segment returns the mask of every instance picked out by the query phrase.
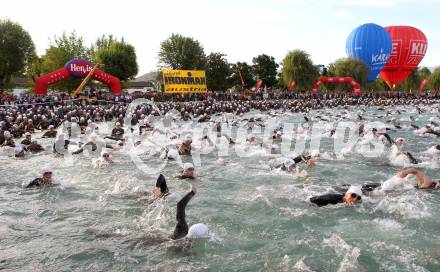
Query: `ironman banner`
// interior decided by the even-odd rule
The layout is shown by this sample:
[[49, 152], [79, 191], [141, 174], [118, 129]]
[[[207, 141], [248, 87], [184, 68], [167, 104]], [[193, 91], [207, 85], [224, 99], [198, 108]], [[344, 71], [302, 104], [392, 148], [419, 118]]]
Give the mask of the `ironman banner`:
[[207, 92], [206, 80], [205, 71], [185, 70], [162, 70], [163, 77], [164, 89], [164, 93], [203, 93]]

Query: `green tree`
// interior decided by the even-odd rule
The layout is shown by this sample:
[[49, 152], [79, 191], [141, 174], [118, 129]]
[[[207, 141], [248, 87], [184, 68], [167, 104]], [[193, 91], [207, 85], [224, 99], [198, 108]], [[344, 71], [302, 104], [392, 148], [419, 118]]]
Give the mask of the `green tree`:
[[203, 47], [201, 45], [198, 41], [193, 39], [194, 38], [185, 37], [179, 34], [172, 34], [169, 38], [162, 42], [158, 56], [159, 58], [159, 66], [162, 68], [170, 68], [176, 70], [202, 70], [205, 68], [206, 58]]
[[[66, 62], [74, 58], [90, 59], [93, 54], [90, 49], [85, 46], [82, 37], [77, 35], [76, 32], [72, 32], [69, 34], [63, 33], [61, 37], [56, 37], [47, 50], [42, 58], [41, 72], [46, 73], [51, 72], [64, 66]], [[51, 88], [62, 91], [71, 92], [81, 83], [82, 79], [75, 79], [71, 78], [71, 79], [61, 81], [51, 86]]]
[[389, 91], [390, 89], [387, 83], [379, 76], [376, 80], [371, 83], [367, 88], [368, 90], [377, 91]]
[[43, 60], [42, 58], [35, 55], [32, 59], [27, 67], [26, 72], [26, 76], [31, 79], [34, 82], [36, 78], [41, 76], [43, 73]]
[[[329, 65], [328, 72], [331, 76], [342, 77], [351, 77], [362, 86], [363, 90], [367, 88], [366, 84], [368, 80], [368, 69], [364, 62], [354, 58], [342, 58], [337, 60], [333, 63]], [[336, 86], [336, 89], [341, 90], [347, 89], [350, 86], [343, 86], [345, 85], [340, 85]]]
[[259, 80], [259, 79], [263, 80], [263, 85], [270, 87], [274, 86], [277, 82], [277, 70], [279, 65], [275, 62], [275, 58], [274, 57], [263, 54], [253, 58], [253, 67], [252, 65], [253, 72], [255, 79]]
[[138, 67], [136, 53], [134, 47], [126, 42], [122, 38], [120, 41], [110, 36], [107, 37], [103, 36], [98, 39], [93, 47], [94, 53], [93, 51], [95, 62], [104, 64], [104, 67], [100, 68], [104, 71], [118, 78], [122, 81], [126, 81], [132, 78], [137, 75], [138, 71]]
[[421, 80], [426, 79], [431, 75], [431, 71], [426, 67], [421, 67], [423, 68], [420, 68], [418, 73], [419, 75]]
[[311, 89], [314, 83], [319, 77], [319, 71], [317, 67], [313, 63], [309, 55], [305, 51], [299, 50], [295, 50], [288, 53], [282, 62], [282, 75], [284, 86], [287, 87], [293, 79], [296, 81], [295, 89], [300, 90], [304, 90]]
[[206, 67], [206, 75], [207, 85], [208, 89], [216, 91], [224, 91], [230, 87], [228, 80], [231, 74], [231, 70], [229, 65], [226, 59], [224, 57], [227, 55], [220, 53], [212, 53], [207, 56]]
[[31, 37], [28, 32], [23, 29], [20, 25], [9, 20], [0, 20], [0, 89], [10, 86], [11, 81], [13, 76], [23, 73], [35, 55], [35, 47]]
[[[240, 85], [241, 87], [242, 83], [241, 78], [242, 78], [244, 83], [244, 87], [248, 87], [249, 88], [253, 86], [256, 82], [253, 75], [251, 66], [245, 62], [238, 62], [236, 63], [231, 65], [231, 75], [229, 79], [230, 85], [232, 86], [236, 85]], [[241, 73], [241, 77], [240, 79], [240, 75]]]
[[440, 68], [437, 68], [430, 76], [428, 80], [427, 88], [428, 90], [437, 91], [440, 89]]
[[409, 75], [396, 89], [397, 90], [409, 91], [410, 90], [418, 90], [418, 89], [420, 85], [421, 81], [418, 69], [414, 69]]

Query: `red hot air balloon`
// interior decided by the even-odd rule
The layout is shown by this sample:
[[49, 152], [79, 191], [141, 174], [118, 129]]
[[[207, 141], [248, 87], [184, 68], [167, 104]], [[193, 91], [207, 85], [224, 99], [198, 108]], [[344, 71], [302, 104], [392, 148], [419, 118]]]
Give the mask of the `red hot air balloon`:
[[407, 78], [410, 74], [418, 65], [424, 57], [427, 50], [428, 43], [426, 37], [423, 32], [416, 28], [408, 26], [390, 26], [385, 28], [390, 34], [392, 41], [392, 51], [389, 60], [381, 72], [381, 76], [387, 83], [390, 88], [394, 90], [395, 86], [399, 84]]

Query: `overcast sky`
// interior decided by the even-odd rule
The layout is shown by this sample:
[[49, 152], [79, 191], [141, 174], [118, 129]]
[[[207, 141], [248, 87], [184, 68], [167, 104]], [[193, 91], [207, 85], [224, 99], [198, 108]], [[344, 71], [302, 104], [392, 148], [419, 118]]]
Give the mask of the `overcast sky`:
[[440, 65], [440, 0], [271, 0], [203, 0], [182, 1], [174, 0], [158, 1], [74, 0], [68, 1], [56, 0], [7, 0], [1, 2], [0, 19], [8, 18], [19, 23], [30, 33], [37, 48], [38, 54], [42, 55], [54, 36], [74, 30], [83, 37], [88, 45], [104, 34], [111, 34], [123, 38], [136, 47], [140, 75], [157, 68], [157, 55], [161, 42], [173, 33], [177, 33], [197, 39], [203, 46], [206, 53], [219, 52], [226, 54], [229, 62], [244, 61], [251, 62], [253, 57], [263, 53], [274, 56], [279, 63], [289, 50], [302, 49], [310, 54], [315, 64], [328, 64], [338, 58], [345, 57], [345, 41], [350, 32], [359, 25], [370, 22], [384, 26], [397, 25], [408, 25], [416, 27], [423, 31], [428, 39], [428, 48], [426, 56], [420, 65], [431, 67]]

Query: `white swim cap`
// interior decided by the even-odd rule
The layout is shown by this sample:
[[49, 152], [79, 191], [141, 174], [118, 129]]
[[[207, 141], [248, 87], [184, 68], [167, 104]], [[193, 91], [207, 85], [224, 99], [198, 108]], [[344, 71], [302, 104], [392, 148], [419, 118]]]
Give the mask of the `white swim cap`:
[[319, 150], [312, 150], [310, 154], [312, 157], [318, 157], [320, 153]]
[[23, 152], [23, 148], [20, 146], [18, 146], [14, 149], [15, 155], [18, 155]]
[[119, 140], [117, 141], [117, 145], [123, 145], [123, 141]]
[[277, 131], [276, 134], [280, 136], [282, 135], [282, 132], [281, 131]]
[[5, 131], [4, 133], [4, 137], [8, 139], [11, 138], [11, 133], [9, 131]]
[[25, 135], [26, 136], [31, 136], [31, 133], [30, 132], [26, 132]]
[[198, 223], [191, 226], [188, 232], [187, 237], [190, 238], [205, 238], [209, 237], [209, 233], [208, 226], [202, 223]]
[[170, 149], [168, 152], [167, 157], [170, 159], [172, 159], [176, 160], [178, 156], [178, 151], [175, 149]]
[[185, 141], [191, 140], [192, 142], [192, 135], [188, 134], [185, 136]]
[[286, 159], [283, 163], [285, 167], [289, 167], [295, 164], [294, 160], [290, 158]]
[[117, 126], [121, 126], [122, 125], [118, 122], [117, 121], [115, 125]]
[[353, 193], [359, 196], [362, 196], [363, 195], [362, 191], [361, 186], [353, 185], [351, 185], [347, 192], [348, 193]]
[[55, 127], [53, 125], [49, 125], [48, 129], [49, 128], [50, 129]]
[[53, 171], [53, 169], [51, 165], [45, 165], [41, 170], [41, 171], [43, 174], [46, 173], [50, 172], [51, 174]]
[[195, 169], [194, 168], [194, 165], [192, 163], [188, 162], [186, 163], [184, 163], [183, 168], [184, 171], [186, 171], [191, 168]]

